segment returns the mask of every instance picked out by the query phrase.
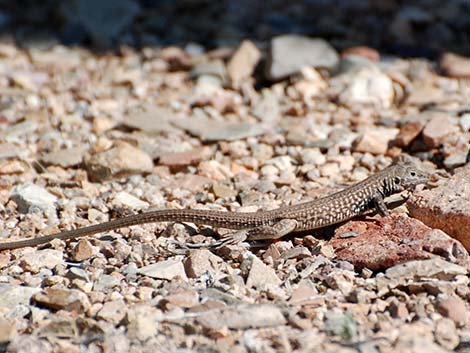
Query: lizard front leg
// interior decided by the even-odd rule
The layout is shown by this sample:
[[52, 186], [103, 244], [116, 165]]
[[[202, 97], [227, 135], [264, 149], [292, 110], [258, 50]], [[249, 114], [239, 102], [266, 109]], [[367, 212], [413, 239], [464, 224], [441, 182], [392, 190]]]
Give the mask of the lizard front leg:
[[245, 229], [229, 234], [212, 245], [215, 247], [219, 247], [223, 245], [233, 245], [238, 244], [246, 240], [252, 241], [255, 240], [272, 240], [281, 238], [295, 230], [298, 224], [296, 220], [292, 219], [283, 219], [278, 222], [272, 225], [249, 229]]
[[374, 205], [378, 213], [383, 217], [390, 216], [390, 213], [384, 201], [384, 198], [381, 196], [375, 196], [373, 200]]

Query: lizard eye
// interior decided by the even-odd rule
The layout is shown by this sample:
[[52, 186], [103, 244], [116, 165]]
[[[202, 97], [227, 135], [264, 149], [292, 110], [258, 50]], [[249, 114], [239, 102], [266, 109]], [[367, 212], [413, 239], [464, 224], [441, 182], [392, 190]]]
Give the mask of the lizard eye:
[[415, 177], [416, 176], [416, 172], [415, 171], [411, 171], [410, 174], [411, 176]]
[[399, 177], [395, 177], [394, 179], [394, 183], [398, 185], [399, 183], [400, 185], [401, 179]]

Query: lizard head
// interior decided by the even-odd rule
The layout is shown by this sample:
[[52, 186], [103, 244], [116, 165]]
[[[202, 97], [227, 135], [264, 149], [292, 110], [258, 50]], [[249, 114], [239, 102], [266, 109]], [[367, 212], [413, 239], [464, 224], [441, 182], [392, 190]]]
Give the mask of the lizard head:
[[393, 182], [398, 185], [402, 188], [406, 190], [414, 188], [417, 184], [425, 184], [429, 180], [430, 174], [427, 172], [419, 168], [414, 164], [410, 164], [406, 163], [401, 165], [396, 165], [398, 171], [395, 173]]

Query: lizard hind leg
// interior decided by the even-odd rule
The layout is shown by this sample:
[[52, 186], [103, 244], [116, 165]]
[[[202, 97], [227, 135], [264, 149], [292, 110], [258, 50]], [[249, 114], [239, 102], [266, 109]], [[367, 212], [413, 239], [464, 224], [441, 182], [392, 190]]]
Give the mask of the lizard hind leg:
[[237, 231], [226, 236], [222, 238], [214, 244], [213, 243], [214, 247], [219, 247], [225, 245], [234, 245], [242, 243], [246, 240], [250, 241], [257, 240], [272, 240], [279, 239], [295, 230], [298, 224], [296, 220], [292, 219], [283, 219], [278, 222], [272, 225], [249, 229], [245, 229]]

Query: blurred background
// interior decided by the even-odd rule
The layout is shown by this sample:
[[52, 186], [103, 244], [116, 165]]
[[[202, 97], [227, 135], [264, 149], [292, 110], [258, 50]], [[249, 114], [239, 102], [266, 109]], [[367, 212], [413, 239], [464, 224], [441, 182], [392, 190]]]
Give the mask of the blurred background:
[[218, 1], [196, 0], [31, 0], [13, 1], [0, 1], [0, 25], [4, 41], [13, 40], [25, 47], [37, 46], [43, 49], [58, 43], [69, 45], [84, 45], [97, 50], [113, 49], [123, 45], [135, 47], [197, 44], [207, 49], [211, 48], [237, 45], [245, 38], [250, 38], [259, 46], [266, 45], [268, 39], [279, 34], [294, 33], [323, 38], [339, 50], [356, 45], [367, 45], [386, 53], [407, 57], [426, 57], [433, 60], [444, 50], [466, 55], [470, 54], [470, 0], [416, 0], [412, 1], [390, 0], [296, 0], [292, 1], [272, 0], [224, 0]]

